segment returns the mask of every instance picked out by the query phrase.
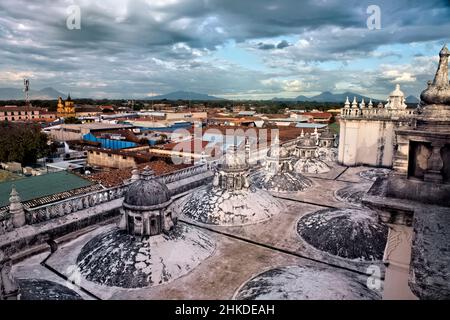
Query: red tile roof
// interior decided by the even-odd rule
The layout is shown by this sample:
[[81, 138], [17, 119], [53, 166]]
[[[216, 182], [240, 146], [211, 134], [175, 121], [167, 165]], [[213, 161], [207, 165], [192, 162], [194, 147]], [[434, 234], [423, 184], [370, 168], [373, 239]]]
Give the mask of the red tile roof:
[[[91, 181], [99, 183], [106, 187], [110, 187], [117, 186], [123, 183], [124, 180], [131, 178], [133, 168], [127, 168], [123, 169], [113, 169], [106, 171], [100, 172], [87, 177]], [[168, 173], [185, 168], [191, 165], [182, 164], [178, 165], [170, 164], [160, 160], [156, 160], [158, 161], [154, 161], [138, 164], [137, 167], [140, 171], [147, 166], [153, 170], [157, 176]]]
[[332, 117], [333, 116], [332, 113], [326, 112], [304, 112], [306, 113], [301, 113], [301, 115], [309, 115], [314, 117], [315, 118], [320, 118], [327, 119]]

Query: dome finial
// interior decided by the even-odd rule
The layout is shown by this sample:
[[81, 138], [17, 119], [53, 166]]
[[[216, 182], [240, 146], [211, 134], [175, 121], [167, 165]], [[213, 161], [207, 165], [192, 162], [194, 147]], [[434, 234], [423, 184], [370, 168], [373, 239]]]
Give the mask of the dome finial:
[[155, 177], [155, 173], [154, 172], [149, 166], [146, 166], [141, 173], [140, 176], [142, 180], [150, 180], [154, 178]]
[[438, 67], [435, 76], [434, 80], [430, 85], [429, 81], [427, 88], [422, 92], [420, 97], [422, 105], [443, 105], [450, 106], [450, 89], [448, 69], [448, 65], [450, 53], [446, 45], [445, 44], [439, 53], [440, 58]]
[[439, 54], [440, 58], [438, 69], [435, 76], [433, 84], [437, 87], [440, 88], [447, 88], [449, 85], [448, 64], [448, 59], [450, 55], [450, 53], [446, 45], [444, 45]]

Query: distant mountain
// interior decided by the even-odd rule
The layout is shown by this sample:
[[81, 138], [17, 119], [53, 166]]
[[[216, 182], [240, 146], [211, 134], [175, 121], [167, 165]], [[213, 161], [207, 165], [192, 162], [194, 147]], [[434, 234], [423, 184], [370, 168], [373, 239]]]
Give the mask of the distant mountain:
[[[65, 95], [50, 87], [39, 90], [30, 90], [29, 95], [31, 100], [52, 100], [56, 99], [61, 96], [61, 97], [66, 98], [66, 95]], [[23, 89], [13, 88], [0, 88], [0, 100], [24, 100], [24, 94]]]
[[410, 96], [406, 97], [405, 101], [407, 102], [405, 103], [413, 104], [417, 104], [421, 101], [418, 98], [412, 95], [408, 95]]
[[152, 97], [148, 97], [145, 99], [150, 100], [165, 100], [163, 99], [170, 100], [199, 100], [203, 101], [214, 100], [225, 100], [225, 99], [212, 96], [205, 94], [197, 93], [193, 92], [179, 91], [175, 91], [177, 92], [173, 92], [165, 94]]
[[[352, 102], [355, 96], [359, 104], [363, 97], [367, 103], [371, 98], [373, 102], [381, 101], [378, 99], [372, 98], [355, 93], [351, 92], [345, 92], [341, 94], [334, 94], [328, 91], [321, 93], [318, 95], [312, 97], [308, 97], [301, 95], [295, 98], [273, 98], [272, 101], [281, 101], [279, 102], [287, 101], [296, 102], [294, 101], [301, 102], [329, 102], [344, 103], [348, 95], [349, 101]], [[418, 98], [410, 94], [406, 99], [406, 103], [412, 104], [416, 104], [420, 102]]]
[[309, 101], [309, 97], [302, 95], [299, 96], [293, 99], [295, 101]]
[[272, 101], [287, 101], [310, 102], [329, 102], [344, 103], [348, 95], [350, 102], [353, 100], [353, 97], [356, 97], [359, 103], [363, 97], [367, 103], [371, 98], [373, 102], [374, 101], [378, 101], [378, 99], [375, 99], [351, 92], [345, 92], [341, 94], [334, 94], [328, 91], [321, 93], [318, 95], [312, 97], [308, 97], [301, 95], [295, 98], [273, 98]]
[[[346, 97], [348, 97], [351, 102], [355, 96], [358, 102], [359, 102], [364, 98], [367, 102], [372, 98], [365, 96], [363, 96], [359, 94], [351, 92], [345, 92], [341, 94], [334, 94], [330, 92], [324, 92], [316, 96], [311, 97], [306, 101], [327, 102], [333, 102], [344, 103], [346, 99]], [[378, 99], [373, 99], [371, 100], [375, 101]]]

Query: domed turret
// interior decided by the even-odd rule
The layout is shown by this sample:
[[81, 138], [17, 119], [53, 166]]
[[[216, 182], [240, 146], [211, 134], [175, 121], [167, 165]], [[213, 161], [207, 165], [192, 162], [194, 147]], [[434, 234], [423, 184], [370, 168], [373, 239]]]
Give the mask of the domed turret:
[[213, 182], [186, 196], [172, 206], [181, 215], [189, 219], [202, 223], [226, 226], [233, 226], [257, 223], [271, 218], [271, 216], [283, 210], [283, 204], [264, 190], [259, 189], [252, 185], [249, 178], [250, 172], [248, 164], [244, 152], [237, 152], [236, 148], [229, 148], [222, 164], [214, 175]]
[[160, 205], [170, 200], [171, 197], [169, 189], [163, 184], [156, 179], [154, 174], [152, 170], [146, 167], [143, 172], [140, 173], [139, 180], [132, 183], [125, 195], [123, 206], [129, 208], [134, 208], [139, 207], [144, 208], [156, 206]]
[[248, 165], [246, 157], [245, 152], [241, 152], [234, 146], [230, 146], [232, 147], [229, 147], [225, 155], [221, 164], [221, 168], [225, 171], [239, 171], [244, 170], [248, 168]]
[[272, 145], [267, 153], [267, 156], [270, 158], [275, 158], [280, 159], [289, 158], [289, 153], [286, 147], [280, 145], [280, 142], [278, 136], [276, 136]]
[[169, 230], [174, 226], [176, 222], [173, 218], [171, 213], [165, 209], [172, 203], [170, 191], [166, 186], [157, 180], [152, 170], [147, 167], [140, 175], [138, 180], [132, 183], [126, 193], [124, 199], [122, 213], [122, 219], [120, 223], [120, 228], [126, 230], [129, 234], [141, 236], [150, 236], [157, 235]]
[[292, 192], [303, 191], [312, 185], [312, 183], [309, 179], [294, 171], [292, 160], [293, 159], [286, 147], [280, 145], [277, 137], [267, 154], [264, 165], [261, 170], [252, 175], [251, 179], [254, 185], [258, 188], [265, 190], [279, 192]]

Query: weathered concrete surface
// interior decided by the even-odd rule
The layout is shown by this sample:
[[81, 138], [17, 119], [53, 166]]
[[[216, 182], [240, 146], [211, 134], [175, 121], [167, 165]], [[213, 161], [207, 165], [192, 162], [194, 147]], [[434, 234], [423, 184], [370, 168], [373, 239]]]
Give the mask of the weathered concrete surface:
[[[371, 174], [374, 170], [379, 172], [379, 173], [384, 175], [385, 174], [390, 171], [388, 170], [390, 169], [381, 168], [377, 168], [362, 166], [359, 166], [355, 167], [349, 167], [342, 175], [337, 178], [337, 180], [342, 181], [359, 183], [360, 182], [364, 182], [371, 181], [366, 178], [374, 176]], [[361, 172], [365, 172], [369, 174], [366, 174], [366, 175]], [[374, 181], [373, 179], [372, 182]]]
[[410, 286], [414, 293], [421, 299], [450, 299], [450, 234], [449, 230], [450, 222], [450, 208], [440, 208], [425, 206], [415, 211], [414, 218], [414, 230], [415, 236], [413, 242], [412, 249], [410, 281]]
[[371, 188], [372, 183], [352, 183], [347, 186], [337, 190], [334, 193], [335, 198], [341, 202], [344, 202], [357, 207], [363, 207], [362, 199], [367, 192], [369, 188]]
[[346, 166], [342, 166], [336, 163], [325, 161], [326, 164], [330, 167], [330, 171], [329, 171], [325, 173], [303, 173], [303, 175], [310, 177], [327, 179], [332, 180], [336, 179], [339, 175], [347, 169], [347, 167]]
[[[67, 281], [51, 271], [45, 267], [41, 264], [48, 256], [51, 253], [48, 251], [33, 256], [15, 265], [12, 270], [12, 274], [18, 279], [19, 283], [23, 279], [42, 279], [66, 287], [70, 286]], [[88, 295], [75, 286], [72, 286], [68, 289], [72, 290], [84, 300], [92, 300], [93, 298]], [[45, 297], [45, 293], [42, 293], [37, 296], [33, 294], [32, 290], [26, 290], [26, 294], [27, 294], [29, 298], [37, 299], [40, 297]]]
[[335, 180], [311, 178], [313, 185], [303, 192], [284, 194], [280, 194], [272, 193], [275, 195], [285, 198], [308, 203], [315, 204], [319, 206], [327, 206], [341, 208], [345, 208], [352, 205], [347, 201], [343, 201], [336, 196], [336, 192], [345, 188], [351, 188], [355, 189], [355, 192], [360, 191], [368, 191], [373, 183], [369, 181], [364, 181], [361, 183], [351, 183]]
[[[214, 254], [186, 275], [163, 285], [144, 288], [128, 289], [99, 285], [82, 278], [80, 282], [81, 286], [103, 299], [231, 299], [243, 283], [263, 271], [278, 267], [297, 265], [306, 267], [329, 268], [331, 273], [334, 273], [334, 268], [325, 266], [311, 261], [249, 243], [244, 241], [205, 231], [215, 238], [217, 245]], [[64, 245], [48, 260], [48, 264], [62, 273], [70, 275], [71, 266], [73, 266], [82, 247], [100, 231], [96, 230]], [[360, 286], [366, 285], [367, 277], [347, 271], [350, 277], [354, 275], [354, 281], [360, 282]], [[54, 275], [49, 275], [41, 272], [39, 273], [28, 273], [27, 277], [36, 278], [47, 278]], [[17, 270], [16, 274], [24, 275], [24, 270], [22, 266], [22, 270]], [[34, 265], [24, 260], [23, 264], [27, 266]], [[42, 269], [42, 266], [37, 266], [37, 269]], [[347, 281], [344, 276], [341, 281]]]

